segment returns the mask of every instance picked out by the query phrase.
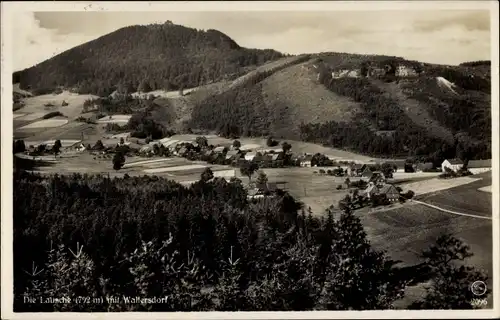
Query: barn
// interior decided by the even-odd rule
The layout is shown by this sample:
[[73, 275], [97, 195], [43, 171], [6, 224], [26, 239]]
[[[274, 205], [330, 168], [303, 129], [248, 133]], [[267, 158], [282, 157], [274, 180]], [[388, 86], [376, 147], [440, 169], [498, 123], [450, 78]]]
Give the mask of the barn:
[[487, 160], [470, 160], [467, 165], [467, 168], [471, 173], [476, 174], [487, 172], [492, 170], [491, 165], [491, 159]]

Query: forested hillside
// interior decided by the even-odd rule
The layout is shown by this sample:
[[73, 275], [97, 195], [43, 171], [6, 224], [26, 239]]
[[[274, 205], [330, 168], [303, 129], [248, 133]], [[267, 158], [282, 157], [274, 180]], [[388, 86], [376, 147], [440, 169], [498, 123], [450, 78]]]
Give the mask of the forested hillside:
[[[446, 66], [420, 63], [395, 57], [332, 53], [323, 53], [311, 57], [310, 62], [280, 70], [263, 80], [210, 97], [194, 107], [191, 126], [214, 130], [227, 136], [250, 135], [262, 136], [273, 135], [289, 139], [297, 139], [378, 156], [401, 157], [411, 156], [423, 158], [438, 163], [445, 157], [478, 158], [491, 158], [491, 109], [489, 72], [483, 70], [485, 63], [467, 63], [462, 66]], [[415, 76], [400, 76], [395, 72], [399, 65], [415, 70]], [[349, 70], [359, 72], [358, 76], [332, 77], [332, 71]], [[376, 76], [367, 75], [371, 67], [384, 70], [383, 74]], [[293, 69], [293, 77], [283, 75]], [[318, 91], [317, 87], [324, 87], [326, 91]]]
[[155, 89], [173, 90], [192, 87], [229, 78], [234, 78], [248, 71], [247, 67], [256, 66], [284, 56], [275, 50], [260, 50], [243, 48], [226, 35], [216, 30], [208, 30], [204, 31], [177, 25], [168, 22], [162, 25], [134, 26], [126, 27], [66, 51], [37, 65], [14, 74], [14, 83], [20, 82], [21, 88], [36, 91], [59, 86], [74, 88], [81, 93], [90, 93], [102, 96], [110, 94], [118, 84], [126, 85], [136, 91], [139, 86]]

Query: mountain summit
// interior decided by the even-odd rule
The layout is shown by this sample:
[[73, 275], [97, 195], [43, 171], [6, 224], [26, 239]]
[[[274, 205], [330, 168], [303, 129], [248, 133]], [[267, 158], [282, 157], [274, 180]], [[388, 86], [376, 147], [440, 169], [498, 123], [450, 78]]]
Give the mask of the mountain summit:
[[66, 51], [33, 67], [14, 73], [14, 82], [20, 82], [21, 88], [28, 88], [32, 90], [61, 86], [72, 88], [81, 93], [89, 93], [104, 95], [111, 93], [114, 87], [120, 84], [136, 89], [145, 80], [152, 89], [175, 89], [193, 87], [238, 76], [246, 71], [246, 67], [260, 65], [268, 61], [282, 57], [282, 53], [272, 50], [262, 50], [242, 48], [230, 37], [219, 31], [210, 29], [205, 31], [173, 24], [168, 20], [166, 23], [143, 26], [136, 25], [123, 28]]

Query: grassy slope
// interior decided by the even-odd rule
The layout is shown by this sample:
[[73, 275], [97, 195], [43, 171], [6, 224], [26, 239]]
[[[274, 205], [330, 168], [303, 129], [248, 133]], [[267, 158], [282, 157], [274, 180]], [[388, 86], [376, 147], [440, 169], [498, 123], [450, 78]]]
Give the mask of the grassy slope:
[[314, 67], [315, 58], [306, 62], [286, 68], [273, 74], [262, 82], [262, 93], [266, 105], [271, 106], [277, 102], [284, 103], [287, 107], [287, 116], [290, 122], [285, 123], [280, 127], [276, 128], [278, 136], [288, 136], [297, 139], [299, 134], [298, 129], [300, 123], [320, 123], [325, 121], [334, 120], [339, 121], [352, 119], [353, 113], [358, 110], [358, 104], [345, 97], [340, 96], [330, 91], [316, 81], [318, 70]]
[[[420, 263], [419, 253], [433, 243], [437, 237], [446, 232], [462, 239], [469, 245], [474, 256], [466, 260], [467, 264], [486, 271], [491, 277], [493, 273], [492, 262], [492, 228], [491, 221], [452, 215], [422, 205], [406, 204], [404, 207], [388, 211], [361, 215], [360, 217], [364, 227], [373, 246], [378, 249], [385, 250], [393, 259], [401, 260], [403, 265], [412, 265]], [[407, 297], [399, 302], [402, 306], [411, 302], [422, 290], [422, 284], [407, 289]]]

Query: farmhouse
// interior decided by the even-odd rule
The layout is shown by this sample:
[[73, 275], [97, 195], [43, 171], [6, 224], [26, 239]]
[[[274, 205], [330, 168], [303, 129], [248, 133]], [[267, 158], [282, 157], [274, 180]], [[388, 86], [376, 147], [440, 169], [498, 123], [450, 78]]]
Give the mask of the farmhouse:
[[369, 199], [374, 195], [376, 195], [378, 192], [378, 188], [375, 184], [371, 183], [367, 186], [367, 188], [361, 191], [360, 194], [360, 195], [364, 196]]
[[240, 151], [238, 150], [231, 150], [226, 153], [226, 155], [225, 159], [228, 160], [235, 160], [236, 156], [239, 155]]
[[244, 159], [247, 161], [253, 161], [255, 158], [257, 154], [256, 152], [249, 152], [245, 154]]
[[416, 76], [418, 75], [415, 69], [404, 65], [398, 65], [395, 72], [395, 75], [399, 77], [407, 77]]
[[451, 170], [455, 172], [459, 171], [463, 166], [463, 162], [461, 160], [457, 159], [453, 159], [447, 160], [448, 159], [444, 160], [442, 164], [441, 163], [442, 172], [446, 172], [446, 169], [444, 168], [448, 168]]
[[384, 174], [382, 172], [378, 171], [374, 171], [369, 179], [369, 182], [373, 183], [376, 185], [381, 185], [385, 184], [386, 180], [386, 178]]
[[344, 69], [343, 70], [333, 71], [331, 75], [332, 75], [332, 78], [337, 78], [346, 77], [348, 75], [349, 71], [350, 70]]
[[400, 194], [399, 192], [394, 185], [390, 184], [386, 184], [380, 188], [379, 189], [379, 194], [381, 195], [385, 195], [388, 201], [392, 202], [397, 201], [399, 200]]
[[153, 146], [149, 145], [146, 145], [142, 146], [139, 150], [140, 153], [149, 153], [153, 151]]
[[86, 148], [83, 143], [79, 142], [75, 144], [70, 146], [67, 148], [65, 149], [69, 150], [73, 150], [78, 152], [82, 152], [82, 151], [86, 150]]
[[363, 173], [367, 168], [367, 167], [365, 164], [361, 164], [357, 163], [352, 165], [351, 164], [350, 171], [350, 175], [353, 176], [361, 176]]
[[223, 146], [218, 146], [220, 147], [216, 147], [213, 151], [216, 153], [224, 153], [226, 150], [227, 149]]
[[467, 165], [467, 168], [471, 173], [476, 174], [491, 171], [491, 159], [487, 160], [470, 160]]
[[360, 195], [361, 194], [369, 199], [375, 195], [381, 195], [385, 196], [388, 201], [393, 202], [399, 200], [400, 193], [399, 192], [394, 185], [390, 184], [377, 185], [373, 183], [369, 183], [369, 184], [365, 190], [361, 191]]
[[280, 152], [280, 153], [271, 154], [270, 157], [271, 157], [271, 161], [273, 161], [282, 160], [283, 158], [283, 153]]
[[313, 156], [311, 155], [306, 155], [305, 157], [301, 157], [300, 160], [300, 166], [303, 167], [311, 167], [311, 162], [313, 158]]
[[370, 167], [365, 165], [363, 170], [360, 175], [362, 178], [370, 180], [369, 179], [372, 177], [373, 173], [373, 172], [370, 168]]
[[368, 69], [367, 76], [370, 77], [379, 77], [385, 75], [386, 71], [384, 68], [375, 67], [371, 67]]

